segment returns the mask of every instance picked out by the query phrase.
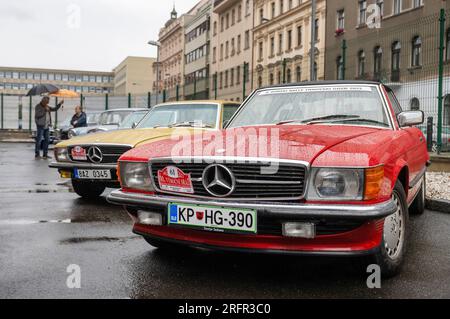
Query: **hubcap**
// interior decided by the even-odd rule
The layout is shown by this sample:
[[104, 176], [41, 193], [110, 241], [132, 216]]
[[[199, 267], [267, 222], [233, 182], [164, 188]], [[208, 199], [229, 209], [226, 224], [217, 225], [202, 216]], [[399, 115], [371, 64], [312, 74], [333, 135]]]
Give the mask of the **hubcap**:
[[394, 192], [393, 198], [397, 208], [396, 212], [390, 216], [385, 219], [384, 228], [384, 236], [385, 248], [388, 256], [392, 259], [396, 259], [400, 254], [403, 248], [405, 231], [404, 214], [403, 206], [401, 204], [398, 194]]

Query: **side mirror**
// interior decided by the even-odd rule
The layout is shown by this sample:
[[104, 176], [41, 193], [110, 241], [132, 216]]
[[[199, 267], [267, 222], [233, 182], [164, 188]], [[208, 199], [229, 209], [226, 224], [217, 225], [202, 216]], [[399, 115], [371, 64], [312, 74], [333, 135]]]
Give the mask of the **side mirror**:
[[133, 123], [131, 128], [134, 129], [136, 128], [138, 124], [135, 122]]
[[403, 112], [398, 115], [398, 120], [400, 127], [409, 127], [423, 124], [425, 120], [425, 115], [423, 111], [405, 111], [407, 112]]

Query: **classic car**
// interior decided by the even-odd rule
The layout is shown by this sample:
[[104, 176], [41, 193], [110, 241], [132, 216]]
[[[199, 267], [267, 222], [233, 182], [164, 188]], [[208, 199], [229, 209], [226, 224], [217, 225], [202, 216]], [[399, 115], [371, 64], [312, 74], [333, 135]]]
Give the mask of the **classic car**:
[[140, 114], [149, 110], [148, 109], [138, 108], [133, 109], [129, 108], [124, 108], [122, 109], [115, 109], [102, 112], [99, 116], [97, 125], [90, 126], [79, 128], [74, 128], [69, 130], [68, 135], [69, 138], [75, 137], [98, 132], [102, 131], [103, 132], [116, 130], [120, 128], [122, 122], [131, 114], [137, 112]]
[[124, 153], [133, 148], [158, 139], [169, 138], [178, 132], [188, 134], [203, 130], [217, 130], [222, 128], [224, 122], [228, 120], [239, 107], [239, 103], [220, 101], [194, 101], [190, 102], [177, 102], [161, 104], [153, 107], [143, 119], [137, 124], [129, 123], [136, 128], [91, 134], [73, 138], [55, 145], [55, 160], [48, 166], [58, 169], [61, 177], [71, 179], [74, 191], [80, 196], [86, 198], [95, 198], [100, 196], [107, 187], [114, 188], [120, 187], [116, 172], [117, 160]]
[[[56, 134], [58, 141], [65, 140], [69, 139], [69, 131], [74, 128], [71, 124], [72, 115], [71, 117], [66, 118], [58, 127], [56, 131]], [[87, 126], [90, 127], [96, 126], [98, 125], [99, 117], [102, 112], [94, 111], [90, 111], [86, 113], [87, 121]]]
[[[365, 260], [380, 266], [385, 277], [394, 275], [401, 269], [408, 241], [408, 215], [424, 213], [425, 191], [425, 174], [429, 160], [424, 135], [414, 126], [424, 123], [424, 112], [403, 112], [391, 88], [377, 82], [339, 81], [335, 82], [316, 82], [258, 89], [250, 95], [222, 132], [222, 140], [237, 142], [211, 145], [212, 141], [218, 141], [217, 133], [208, 132], [190, 137], [191, 141], [162, 140], [132, 150], [119, 157], [120, 189], [112, 192], [107, 198], [109, 202], [124, 206], [134, 222], [133, 232], [144, 237], [152, 246], [167, 248], [183, 245], [211, 249], [269, 253], [351, 256], [366, 256]], [[172, 147], [183, 148], [183, 142], [194, 145], [191, 155], [172, 155]]]

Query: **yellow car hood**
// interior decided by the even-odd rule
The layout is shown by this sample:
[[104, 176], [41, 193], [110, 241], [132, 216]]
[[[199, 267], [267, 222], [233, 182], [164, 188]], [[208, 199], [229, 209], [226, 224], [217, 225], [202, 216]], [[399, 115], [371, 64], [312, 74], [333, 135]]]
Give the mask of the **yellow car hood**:
[[[191, 134], [195, 131], [191, 128], [150, 128], [146, 129], [140, 129], [120, 130], [102, 133], [90, 134], [84, 136], [76, 137], [66, 141], [63, 141], [55, 146], [59, 148], [80, 145], [103, 144], [112, 144], [129, 145], [133, 147], [144, 144], [153, 142], [162, 139], [170, 138], [174, 134]], [[198, 132], [199, 128], [194, 130]]]

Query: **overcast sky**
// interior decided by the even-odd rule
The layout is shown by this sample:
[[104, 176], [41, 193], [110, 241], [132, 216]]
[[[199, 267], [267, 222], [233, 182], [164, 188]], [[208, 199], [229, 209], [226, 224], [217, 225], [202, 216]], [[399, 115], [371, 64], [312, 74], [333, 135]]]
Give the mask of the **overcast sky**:
[[[0, 66], [26, 67], [110, 71], [116, 66], [127, 56], [156, 56], [156, 50], [147, 44], [148, 40], [157, 39], [158, 32], [162, 25], [169, 19], [174, 1], [158, 0], [17, 0], [0, 0]], [[176, 8], [179, 14], [187, 11], [195, 5], [196, 0], [175, 0]]]

